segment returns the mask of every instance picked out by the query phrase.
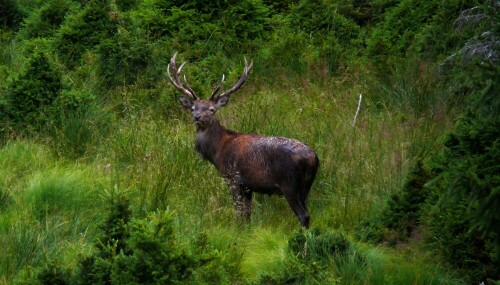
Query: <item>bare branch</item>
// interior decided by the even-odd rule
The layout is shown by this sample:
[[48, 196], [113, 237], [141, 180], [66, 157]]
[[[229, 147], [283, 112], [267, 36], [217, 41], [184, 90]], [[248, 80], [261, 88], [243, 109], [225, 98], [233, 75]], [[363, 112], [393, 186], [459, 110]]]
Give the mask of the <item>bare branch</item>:
[[359, 99], [357, 108], [354, 118], [353, 117], [352, 127], [355, 127], [356, 122], [358, 117], [361, 106], [362, 100], [362, 93], [359, 94]]
[[487, 25], [488, 29], [480, 34], [472, 37], [468, 40], [460, 50], [452, 54], [445, 59], [441, 65], [441, 67], [445, 66], [450, 62], [459, 56], [461, 56], [464, 62], [468, 62], [474, 57], [479, 57], [484, 60], [496, 64], [500, 63], [500, 39], [496, 33], [491, 31], [499, 24], [492, 15], [492, 13], [497, 13], [500, 9], [500, 1], [496, 0], [487, 1], [486, 6], [478, 6], [462, 11], [454, 24], [459, 32], [462, 32], [464, 29], [469, 28], [475, 29], [483, 25]]

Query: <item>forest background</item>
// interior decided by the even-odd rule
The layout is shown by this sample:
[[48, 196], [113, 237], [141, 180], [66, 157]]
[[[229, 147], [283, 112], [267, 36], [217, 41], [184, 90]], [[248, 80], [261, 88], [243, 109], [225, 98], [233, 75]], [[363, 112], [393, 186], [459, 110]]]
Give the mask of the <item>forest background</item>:
[[[500, 143], [499, 87], [500, 1], [336, 0], [219, 0], [211, 1], [189, 0], [0, 0], [0, 284], [477, 284], [498, 284], [500, 277]], [[185, 71], [194, 90], [204, 98], [226, 73], [226, 88], [240, 77], [244, 57], [254, 60], [254, 67], [244, 87], [232, 96], [230, 104], [218, 115], [223, 124], [233, 130], [300, 139], [316, 150], [322, 164], [309, 198], [312, 229], [303, 230], [282, 197], [256, 195], [251, 223], [243, 226], [236, 221], [230, 191], [213, 167], [193, 152], [195, 127], [175, 97], [176, 91], [166, 80], [166, 64], [176, 51], [180, 61], [188, 61]]]

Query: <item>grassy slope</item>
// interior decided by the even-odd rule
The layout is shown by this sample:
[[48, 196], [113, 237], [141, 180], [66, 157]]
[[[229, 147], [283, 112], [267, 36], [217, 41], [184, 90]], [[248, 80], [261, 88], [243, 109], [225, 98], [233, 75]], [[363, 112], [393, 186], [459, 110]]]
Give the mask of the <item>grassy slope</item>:
[[[152, 210], [169, 208], [176, 213], [180, 237], [190, 240], [201, 233], [207, 234], [210, 244], [226, 254], [238, 268], [239, 280], [257, 281], [262, 274], [283, 271], [287, 239], [300, 227], [284, 199], [279, 197], [257, 196], [254, 202], [252, 224], [242, 229], [236, 225], [230, 192], [212, 166], [193, 153], [194, 127], [189, 120], [189, 115], [179, 111], [162, 119], [152, 111], [130, 103], [132, 108], [113, 123], [113, 128], [98, 144], [88, 145], [86, 155], [76, 160], [68, 160], [57, 155], [63, 145], [37, 140], [15, 140], [4, 145], [0, 151], [0, 187], [4, 194], [0, 214], [0, 240], [4, 253], [0, 259], [0, 283], [8, 283], [25, 265], [35, 265], [47, 259], [57, 258], [70, 266], [75, 264], [77, 256], [90, 250], [99, 222], [103, 217], [102, 207], [111, 192], [119, 191], [131, 198], [134, 212], [140, 216]], [[297, 138], [312, 146], [318, 152], [321, 162], [320, 171], [310, 195], [309, 204], [313, 227], [336, 229], [350, 233], [360, 220], [379, 212], [388, 194], [400, 188], [411, 159], [437, 144], [443, 131], [449, 125], [449, 118], [440, 115], [439, 108], [413, 113], [413, 106], [381, 105], [374, 104], [382, 91], [401, 95], [405, 92], [416, 92], [417, 79], [387, 88], [371, 85], [365, 76], [344, 75], [337, 80], [321, 86], [305, 81], [300, 84], [293, 82], [279, 86], [253, 89], [251, 79], [244, 90], [234, 95], [228, 107], [220, 112], [219, 117], [226, 126], [234, 130]], [[319, 276], [311, 278], [311, 282], [383, 284], [407, 284], [458, 283], [430, 262], [431, 257], [417, 245], [394, 251], [359, 245], [359, 251], [365, 253], [369, 260], [363, 268], [354, 267], [356, 263], [330, 266]], [[352, 124], [360, 93], [365, 94], [355, 126]], [[129, 95], [127, 102], [134, 102], [132, 89]]]

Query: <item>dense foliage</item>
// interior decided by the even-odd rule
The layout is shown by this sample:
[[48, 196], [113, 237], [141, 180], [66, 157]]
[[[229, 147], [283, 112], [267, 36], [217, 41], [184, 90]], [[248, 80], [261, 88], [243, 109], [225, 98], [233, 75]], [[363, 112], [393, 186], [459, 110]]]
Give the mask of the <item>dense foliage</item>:
[[55, 103], [59, 96], [62, 89], [61, 74], [47, 56], [41, 52], [35, 51], [30, 57], [24, 69], [18, 78], [13, 79], [6, 88], [4, 97], [7, 102], [3, 114], [6, 117], [13, 123], [11, 124], [20, 130], [27, 126], [36, 127], [46, 125], [56, 113], [56, 108]]
[[[461, 283], [452, 277], [435, 278], [423, 255], [431, 252], [451, 272], [458, 271], [464, 283], [493, 283], [500, 278], [500, 131], [500, 1], [336, 0], [219, 0], [215, 1], [143, 0], [55, 0], [41, 1], [1, 0], [0, 13], [0, 244], [13, 258], [0, 261], [0, 283], [43, 284], [151, 284], [155, 283], [286, 284], [341, 283], [416, 284]], [[253, 59], [252, 84], [246, 84], [237, 100], [242, 110], [229, 111], [224, 123], [239, 130], [308, 139], [323, 163], [311, 197], [314, 230], [287, 231], [290, 227], [277, 221], [290, 214], [266, 198], [257, 198], [252, 229], [243, 229], [228, 222], [230, 202], [212, 173], [191, 152], [192, 132], [173, 95], [175, 91], [165, 79], [167, 61], [177, 51], [180, 60], [190, 62], [183, 70], [199, 95], [205, 98], [224, 72], [228, 83], [238, 80], [244, 56]], [[397, 254], [422, 250], [412, 274], [390, 275], [410, 269], [394, 266], [401, 259], [383, 257], [365, 242], [382, 244]], [[108, 200], [94, 194], [111, 188], [125, 192]], [[362, 93], [352, 126], [350, 122], [356, 106], [352, 97]], [[99, 211], [103, 204], [110, 204], [107, 212]]]
[[469, 94], [467, 112], [457, 120], [453, 129], [447, 136], [442, 153], [433, 160], [432, 171], [432, 176], [428, 186], [430, 190], [429, 199], [425, 220], [430, 230], [440, 242], [439, 246], [450, 260], [454, 260], [458, 264], [473, 271], [480, 269], [474, 274], [490, 276], [499, 279], [498, 269], [500, 265], [500, 231], [497, 225], [500, 220], [500, 216], [496, 210], [500, 205], [500, 163], [500, 132], [498, 128], [500, 122], [499, 103], [498, 95], [500, 91], [499, 84], [500, 69], [496, 66], [489, 65], [478, 69], [481, 79], [481, 89]]
[[421, 224], [420, 219], [420, 210], [423, 204], [429, 195], [429, 191], [424, 187], [425, 183], [429, 181], [430, 176], [424, 168], [421, 162], [417, 161], [416, 165], [407, 173], [406, 181], [401, 190], [391, 195], [387, 202], [386, 208], [381, 215], [373, 218], [362, 223], [358, 226], [357, 233], [359, 239], [369, 241], [380, 243], [387, 243], [393, 245], [403, 241], [408, 241], [418, 230], [418, 226]]
[[198, 248], [189, 249], [190, 244], [184, 244], [175, 236], [174, 215], [168, 211], [151, 213], [146, 219], [133, 219], [128, 200], [120, 195], [112, 198], [108, 212], [108, 216], [101, 227], [103, 235], [94, 243], [97, 250], [93, 255], [81, 259], [78, 265], [74, 271], [70, 271], [53, 262], [27, 273], [24, 279], [17, 280], [17, 284], [137, 284], [188, 283], [197, 284], [201, 282], [220, 283], [227, 283], [229, 279], [221, 265], [217, 252], [203, 247], [203, 244], [197, 244]]
[[500, 247], [499, 230], [497, 226], [500, 216], [496, 210], [500, 202], [498, 191], [500, 184], [500, 151], [499, 147], [500, 133], [498, 127], [500, 122], [499, 75], [498, 59], [499, 45], [491, 44], [492, 38], [498, 41], [499, 27], [498, 4], [492, 6], [476, 7], [464, 11], [456, 21], [460, 23], [462, 29], [472, 21], [472, 30], [477, 35], [471, 37], [460, 51], [448, 58], [454, 65], [465, 68], [466, 72], [458, 72], [450, 66], [443, 66], [444, 69], [452, 69], [454, 73], [450, 77], [457, 95], [464, 96], [463, 101], [467, 106], [462, 115], [457, 118], [451, 131], [447, 133], [443, 143], [443, 150], [433, 155], [429, 160], [425, 170], [420, 163], [415, 171], [408, 173], [408, 181], [402, 191], [395, 194], [389, 200], [387, 207], [381, 216], [360, 226], [359, 233], [361, 237], [370, 240], [395, 243], [406, 240], [415, 229], [416, 223], [420, 224], [421, 228], [429, 231], [435, 241], [428, 241], [441, 251], [446, 259], [465, 271], [467, 275], [479, 278], [488, 277], [499, 280], [498, 269], [500, 265]]

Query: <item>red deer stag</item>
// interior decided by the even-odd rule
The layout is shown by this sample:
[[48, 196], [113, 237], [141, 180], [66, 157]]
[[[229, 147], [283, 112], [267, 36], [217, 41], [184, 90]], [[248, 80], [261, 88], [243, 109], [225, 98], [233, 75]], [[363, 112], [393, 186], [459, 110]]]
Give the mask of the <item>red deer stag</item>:
[[179, 78], [184, 62], [180, 67], [176, 66], [176, 53], [171, 59], [167, 69], [169, 81], [186, 96], [179, 97], [179, 101], [186, 109], [191, 111], [193, 120], [196, 125], [196, 136], [195, 149], [204, 159], [210, 161], [217, 169], [230, 186], [235, 204], [238, 217], [250, 220], [251, 212], [252, 193], [277, 194], [284, 196], [303, 227], [309, 228], [309, 215], [306, 203], [307, 197], [316, 175], [319, 164], [319, 160], [315, 152], [305, 144], [297, 140], [281, 137], [266, 137], [254, 134], [247, 134], [231, 131], [222, 126], [215, 117], [216, 111], [227, 104], [231, 94], [240, 88], [246, 80], [253, 64], [253, 60], [249, 65], [245, 58], [245, 66], [241, 77], [233, 87], [217, 95], [224, 80], [224, 76], [208, 100], [198, 98], [184, 75], [184, 86]]

